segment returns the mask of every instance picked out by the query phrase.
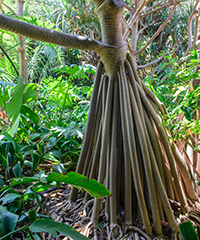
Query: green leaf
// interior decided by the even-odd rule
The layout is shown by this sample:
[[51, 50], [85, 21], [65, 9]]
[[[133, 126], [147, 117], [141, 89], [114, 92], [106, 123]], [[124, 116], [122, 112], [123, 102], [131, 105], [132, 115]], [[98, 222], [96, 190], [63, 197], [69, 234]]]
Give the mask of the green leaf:
[[44, 159], [48, 159], [46, 160], [52, 161], [58, 163], [59, 163], [59, 162], [58, 158], [57, 160], [55, 156], [50, 153], [48, 153], [44, 155], [43, 158]]
[[179, 225], [181, 226], [179, 226], [182, 239], [185, 240], [198, 240], [198, 238], [194, 228], [191, 222], [185, 222], [181, 224]]
[[200, 240], [200, 227], [198, 225], [197, 227], [197, 233]]
[[[11, 232], [10, 232], [2, 237], [1, 236], [0, 240], [8, 239], [9, 236], [13, 235], [13, 234], [21, 231], [28, 230], [28, 227], [24, 226], [25, 227], [19, 228], [18, 229]], [[29, 240], [30, 240], [30, 239], [29, 238]]]
[[31, 231], [36, 232], [42, 232], [44, 231], [49, 233], [56, 237], [57, 237], [57, 235], [56, 231], [57, 231], [65, 236], [69, 237], [74, 240], [88, 240], [88, 238], [84, 236], [79, 233], [74, 229], [70, 226], [63, 223], [59, 223], [54, 221], [50, 219], [39, 219], [32, 223], [29, 227]]
[[2, 205], [3, 205], [8, 202], [15, 200], [16, 198], [20, 198], [22, 196], [20, 194], [14, 193], [9, 193], [7, 194], [6, 195], [6, 196], [1, 198], [0, 201], [2, 201]]
[[39, 182], [39, 183], [36, 184], [32, 189], [33, 191], [37, 193], [42, 192], [50, 188], [52, 186], [48, 184], [44, 185]]
[[16, 178], [12, 179], [12, 185], [6, 186], [4, 188], [0, 189], [0, 194], [4, 192], [6, 190], [15, 186], [20, 185], [26, 183], [36, 182], [39, 181], [37, 182], [41, 181], [37, 178], [33, 177], [25, 177], [23, 178]]
[[31, 223], [33, 223], [37, 218], [36, 209], [32, 209], [28, 211], [28, 213]]
[[53, 172], [62, 173], [63, 173], [65, 169], [63, 164], [61, 163], [54, 163], [53, 162], [52, 167]]
[[12, 168], [13, 174], [14, 172], [15, 177], [21, 177], [22, 170], [21, 163], [19, 162]]
[[18, 115], [16, 119], [13, 121], [12, 120], [12, 125], [11, 126], [7, 131], [13, 138], [16, 132], [17, 132], [20, 120], [20, 115]]
[[20, 112], [22, 114], [30, 119], [33, 123], [38, 124], [38, 123], [40, 119], [38, 115], [33, 111], [31, 109], [24, 105], [22, 105]]
[[30, 102], [34, 100], [37, 100], [38, 96], [37, 89], [37, 84], [35, 83], [28, 83], [30, 84], [25, 84], [24, 90], [23, 93], [23, 102], [22, 102], [23, 104], [26, 103]]
[[86, 191], [91, 195], [96, 198], [102, 199], [100, 198], [104, 197], [112, 195], [111, 194], [109, 190], [103, 185], [99, 183], [94, 179], [88, 180], [87, 177], [84, 176], [80, 174], [74, 172], [70, 172], [65, 175], [53, 172], [47, 177], [47, 181], [50, 181], [63, 182], [67, 184], [70, 184], [79, 189], [83, 188]]
[[8, 163], [5, 157], [0, 153], [0, 162], [4, 169], [8, 172], [9, 172], [9, 168]]
[[15, 121], [20, 113], [20, 111], [22, 103], [23, 97], [24, 81], [22, 77], [20, 75], [18, 83], [15, 88], [13, 96], [11, 100], [6, 106], [6, 111], [9, 118], [13, 118], [13, 121]]
[[0, 228], [1, 236], [3, 236], [13, 231], [14, 231], [15, 228], [18, 220], [19, 216], [15, 214], [8, 211], [5, 207], [1, 206], [0, 207]]
[[12, 136], [3, 129], [4, 130], [2, 130], [5, 136], [12, 144], [14, 148], [16, 154], [17, 152], [18, 154], [18, 150], [19, 151], [17, 142], [14, 140]]

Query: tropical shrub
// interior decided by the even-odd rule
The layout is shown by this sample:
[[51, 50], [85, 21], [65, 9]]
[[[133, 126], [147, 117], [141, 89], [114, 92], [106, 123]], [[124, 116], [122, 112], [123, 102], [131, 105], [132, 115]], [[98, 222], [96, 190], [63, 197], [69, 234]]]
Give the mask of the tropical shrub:
[[[176, 59], [174, 59], [170, 56], [166, 56], [166, 61], [160, 64], [158, 74], [155, 76], [148, 76], [145, 80], [146, 84], [165, 105], [167, 109], [169, 115], [164, 116], [164, 124], [171, 129], [170, 131], [174, 140], [181, 138], [187, 139], [191, 134], [200, 134], [200, 121], [199, 117], [194, 117], [198, 112], [200, 108], [200, 85], [193, 86], [191, 81], [195, 79], [199, 79], [200, 73], [196, 66], [200, 63], [197, 52], [192, 51], [190, 55], [185, 58], [183, 64], [179, 66]], [[184, 118], [179, 119], [181, 114], [184, 114]], [[198, 147], [195, 149], [198, 150]]]
[[70, 167], [74, 168], [77, 162], [86, 122], [92, 88], [86, 86], [78, 87], [72, 82], [89, 77], [85, 74], [96, 70], [91, 67], [70, 67], [64, 66], [60, 69], [57, 69], [58, 78], [54, 78], [45, 79], [41, 85], [34, 83], [24, 85], [22, 78], [19, 78], [18, 84], [13, 88], [13, 84], [9, 84], [5, 83], [1, 85], [1, 109], [5, 111], [9, 118], [1, 120], [2, 128], [0, 141], [1, 141], [0, 153], [2, 158], [0, 160], [2, 168], [1, 173], [7, 178], [14, 176], [19, 177], [23, 174], [33, 175], [33, 174], [40, 164], [46, 164], [47, 170], [52, 169], [58, 172], [66, 172]]

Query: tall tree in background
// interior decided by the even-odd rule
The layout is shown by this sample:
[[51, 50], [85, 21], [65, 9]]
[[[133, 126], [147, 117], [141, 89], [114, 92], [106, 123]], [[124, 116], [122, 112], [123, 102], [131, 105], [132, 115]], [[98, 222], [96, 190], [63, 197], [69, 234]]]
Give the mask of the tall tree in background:
[[[18, 35], [18, 41], [22, 43], [19, 44], [18, 53], [19, 51], [19, 62], [20, 70], [19, 72], [20, 74], [23, 78], [26, 84], [27, 82], [28, 84], [28, 69], [27, 65], [28, 65], [26, 54], [26, 50], [25, 37], [21, 35]], [[16, 0], [17, 11], [17, 15], [20, 17], [22, 17], [24, 9], [24, 6], [25, 0]]]
[[[18, 46], [19, 60], [19, 73], [23, 78], [26, 84], [27, 82], [28, 84], [28, 62], [26, 54], [26, 50], [25, 37], [19, 34], [18, 36], [19, 48]], [[24, 6], [25, 0], [17, 0], [15, 1], [16, 5], [16, 13], [13, 9], [13, 8], [6, 4], [4, 0], [1, 0], [0, 3], [0, 9], [3, 13], [4, 11], [3, 7], [13, 14], [17, 16], [22, 17], [24, 9]]]
[[[194, 207], [198, 198], [187, 165], [173, 142], [169, 142], [168, 135], [161, 122], [160, 114], [166, 114], [165, 108], [148, 88], [142, 82], [137, 73], [135, 57], [128, 53], [127, 33], [129, 35], [129, 27], [125, 30], [122, 12], [125, 5], [124, 0], [93, 0], [100, 23], [102, 35], [102, 42], [90, 38], [62, 33], [42, 28], [0, 15], [0, 28], [31, 38], [60, 45], [70, 48], [95, 51], [102, 57], [98, 65], [85, 135], [81, 153], [76, 171], [90, 178], [95, 178], [110, 189], [112, 196], [104, 202], [98, 199], [94, 200], [91, 219], [94, 227], [94, 238], [98, 239], [98, 231], [99, 215], [102, 211], [110, 223], [110, 238], [117, 238], [121, 228], [118, 224], [118, 215], [123, 209], [125, 230], [134, 229], [133, 224], [142, 225], [146, 232], [151, 238], [154, 234], [159, 236], [163, 234], [162, 223], [167, 224], [176, 238], [178, 227], [176, 218], [179, 213], [173, 210], [170, 203], [179, 202], [182, 214], [190, 213], [189, 204]], [[131, 21], [130, 27], [133, 27], [133, 40], [135, 35], [134, 25], [142, 9], [147, 6], [158, 2], [150, 1], [135, 2], [136, 10]], [[72, 189], [69, 202], [75, 202], [79, 196], [78, 190]], [[171, 18], [178, 2], [171, 2], [172, 11], [164, 24]], [[86, 193], [82, 205], [82, 209], [90, 197]], [[136, 49], [135, 42], [130, 49]], [[73, 209], [73, 203], [67, 206]]]

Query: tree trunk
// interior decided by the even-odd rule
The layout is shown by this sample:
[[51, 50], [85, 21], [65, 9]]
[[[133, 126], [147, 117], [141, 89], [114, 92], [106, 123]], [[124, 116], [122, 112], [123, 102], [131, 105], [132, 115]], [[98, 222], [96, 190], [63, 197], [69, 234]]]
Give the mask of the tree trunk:
[[[18, 41], [22, 43], [19, 44], [18, 53], [19, 51], [19, 58], [20, 74], [23, 78], [26, 84], [27, 82], [28, 84], [28, 69], [27, 65], [28, 65], [26, 54], [26, 51], [25, 38], [21, 35], [19, 33], [18, 37]], [[23, 15], [23, 11], [25, 0], [16, 0], [17, 11], [17, 15], [21, 17]]]

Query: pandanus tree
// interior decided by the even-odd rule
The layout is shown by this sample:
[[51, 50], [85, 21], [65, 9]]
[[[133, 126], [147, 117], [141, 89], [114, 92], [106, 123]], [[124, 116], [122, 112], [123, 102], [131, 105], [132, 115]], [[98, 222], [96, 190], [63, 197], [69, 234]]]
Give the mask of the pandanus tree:
[[[97, 52], [101, 58], [98, 65], [83, 144], [76, 171], [90, 178], [94, 178], [110, 189], [112, 196], [104, 201], [97, 199], [91, 200], [88, 194], [84, 195], [81, 207], [89, 206], [88, 202], [93, 203], [92, 208], [91, 220], [94, 228], [94, 239], [98, 239], [98, 226], [100, 213], [104, 214], [110, 224], [110, 239], [120, 238], [121, 231], [136, 230], [136, 225], [140, 226], [151, 238], [155, 235], [163, 236], [163, 225], [167, 225], [176, 238], [178, 231], [178, 225], [176, 219], [180, 213], [184, 214], [188, 213], [191, 215], [190, 206], [196, 207], [198, 199], [188, 167], [174, 143], [169, 141], [168, 135], [161, 122], [160, 114], [166, 114], [165, 107], [144, 84], [139, 77], [136, 68], [135, 61], [128, 52], [127, 42], [124, 40], [122, 24], [122, 11], [125, 4], [123, 0], [93, 0], [100, 23], [102, 34], [102, 42], [86, 37], [67, 34], [39, 27], [0, 15], [0, 28], [31, 38], [64, 46], [70, 48], [76, 48], [84, 50], [92, 50]], [[68, 208], [74, 208], [74, 203], [80, 195], [76, 189], [71, 190]], [[123, 224], [119, 225], [118, 215], [123, 212]], [[174, 202], [179, 211], [173, 210]], [[73, 211], [78, 211], [76, 206]]]

